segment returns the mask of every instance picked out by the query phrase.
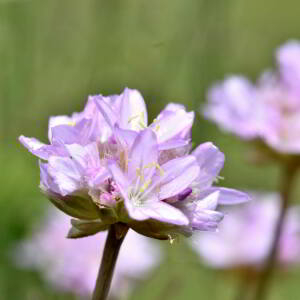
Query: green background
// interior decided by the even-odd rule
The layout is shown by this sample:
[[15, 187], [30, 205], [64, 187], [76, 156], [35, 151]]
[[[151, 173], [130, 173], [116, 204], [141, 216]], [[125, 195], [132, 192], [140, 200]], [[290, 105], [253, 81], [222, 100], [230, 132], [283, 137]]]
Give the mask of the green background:
[[[291, 38], [300, 38], [300, 2], [291, 0], [149, 0], [0, 0], [0, 213], [0, 299], [75, 299], [72, 295], [61, 294], [47, 286], [38, 273], [16, 269], [12, 261], [11, 253], [15, 244], [30, 233], [32, 226], [42, 215], [47, 202], [38, 190], [39, 176], [37, 159], [20, 146], [17, 139], [20, 134], [36, 137], [46, 142], [48, 116], [68, 114], [82, 110], [88, 94], [104, 94], [119, 93], [127, 86], [141, 91], [147, 103], [151, 120], [170, 101], [183, 103], [191, 110], [199, 111], [199, 106], [204, 102], [206, 89], [217, 80], [222, 80], [226, 74], [239, 73], [255, 79], [263, 69], [274, 66], [274, 49]], [[155, 270], [151, 278], [135, 290], [132, 299], [212, 299], [233, 299], [236, 283], [232, 277], [206, 269], [182, 241], [176, 245], [163, 244], [168, 256], [162, 266]], [[247, 160], [248, 146], [231, 136], [220, 132], [216, 126], [206, 121], [198, 113], [193, 130], [193, 140], [195, 144], [212, 140], [226, 154], [226, 163], [221, 175], [225, 177], [222, 185], [245, 189], [271, 190], [276, 188], [278, 170], [276, 166], [253, 167]], [[294, 272], [276, 275], [270, 299], [300, 299], [299, 272]]]

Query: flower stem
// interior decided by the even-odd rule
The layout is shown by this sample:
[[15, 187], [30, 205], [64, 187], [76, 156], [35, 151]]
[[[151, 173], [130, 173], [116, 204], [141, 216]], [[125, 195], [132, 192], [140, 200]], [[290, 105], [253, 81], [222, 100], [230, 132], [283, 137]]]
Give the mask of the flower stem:
[[118, 234], [118, 227], [117, 229], [118, 224], [114, 224], [110, 226], [108, 234], [100, 267], [98, 274], [95, 288], [93, 293], [92, 300], [106, 300], [110, 287], [113, 275], [114, 270], [119, 252], [121, 246], [127, 232], [127, 230], [123, 231], [121, 235]]
[[251, 270], [248, 270], [244, 269], [246, 270], [241, 270], [239, 279], [240, 279], [234, 299], [235, 300], [243, 300], [252, 299], [248, 297], [251, 293], [253, 286], [253, 282], [254, 280], [253, 275], [251, 272]]
[[266, 258], [266, 262], [262, 270], [256, 289], [254, 296], [254, 300], [261, 300], [266, 299], [267, 292], [270, 285], [271, 277], [274, 271], [276, 264], [276, 260], [279, 249], [280, 238], [282, 231], [284, 223], [285, 216], [288, 208], [291, 196], [292, 189], [292, 185], [296, 174], [297, 168], [293, 163], [288, 163], [283, 166], [281, 181], [280, 193], [281, 197], [281, 204], [280, 213], [277, 222], [273, 239], [268, 257]]

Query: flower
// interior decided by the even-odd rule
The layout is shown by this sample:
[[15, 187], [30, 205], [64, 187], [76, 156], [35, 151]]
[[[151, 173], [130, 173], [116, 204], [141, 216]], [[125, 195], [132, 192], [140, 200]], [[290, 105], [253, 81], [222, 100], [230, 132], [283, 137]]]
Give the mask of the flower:
[[273, 72], [268, 71], [263, 73], [256, 85], [253, 84], [243, 76], [232, 76], [227, 78], [223, 83], [219, 83], [213, 86], [208, 92], [208, 103], [204, 108], [203, 112], [205, 117], [214, 121], [223, 129], [233, 133], [245, 140], [250, 140], [259, 139], [274, 150], [281, 153], [296, 154], [300, 153], [300, 143], [299, 124], [298, 120], [300, 116], [300, 42], [291, 41], [280, 47], [276, 52], [277, 70]]
[[[78, 295], [85, 299], [92, 293], [96, 280], [99, 266], [98, 263], [104, 248], [106, 233], [102, 232], [95, 236], [72, 240], [64, 239], [69, 227], [70, 218], [58, 210], [53, 208], [48, 211], [46, 220], [33, 232], [33, 236], [22, 242], [17, 248], [16, 255], [18, 265], [24, 268], [41, 271], [43, 276], [54, 288]], [[124, 299], [124, 296], [128, 295], [138, 280], [145, 279], [162, 258], [162, 254], [159, 246], [156, 243], [130, 230], [122, 246], [122, 250], [118, 259], [113, 279], [111, 291], [113, 296]]]
[[40, 188], [57, 207], [76, 219], [72, 221], [72, 228], [68, 237], [81, 237], [105, 230], [112, 224], [122, 222], [142, 234], [159, 239], [170, 239], [178, 234], [191, 235], [194, 230], [215, 230], [223, 215], [216, 211], [218, 205], [240, 203], [248, 200], [248, 196], [240, 191], [213, 186], [224, 163], [224, 155], [211, 143], [204, 143], [191, 152], [191, 129], [194, 117], [194, 112], [187, 112], [182, 105], [170, 103], [149, 126], [145, 102], [138, 91], [125, 88], [123, 94], [105, 97], [101, 95], [90, 97], [83, 112], [74, 114], [70, 117], [65, 116], [50, 118], [49, 127], [49, 135], [50, 145], [45, 145], [32, 138], [20, 137], [21, 143], [40, 159], [41, 182]]
[[[280, 197], [276, 194], [253, 194], [253, 201], [245, 205], [233, 208], [230, 211], [231, 217], [224, 220], [220, 226], [218, 233], [209, 233], [195, 234], [190, 240], [189, 245], [198, 253], [205, 263], [212, 267], [217, 268], [225, 269], [241, 267], [259, 268], [265, 260], [269, 253], [272, 242], [274, 236], [275, 228], [280, 211]], [[287, 216], [280, 239], [279, 248], [278, 262], [284, 265], [290, 265], [300, 262], [300, 211], [299, 207], [291, 207], [288, 211]]]

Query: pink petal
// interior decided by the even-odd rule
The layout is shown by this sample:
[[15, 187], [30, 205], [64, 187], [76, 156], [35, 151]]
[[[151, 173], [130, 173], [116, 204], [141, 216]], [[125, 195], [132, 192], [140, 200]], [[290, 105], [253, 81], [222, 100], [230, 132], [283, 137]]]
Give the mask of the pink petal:
[[219, 187], [213, 187], [208, 190], [210, 191], [219, 191], [220, 193], [219, 197], [219, 201], [218, 201], [220, 205], [233, 205], [247, 202], [251, 200], [251, 198], [248, 194], [234, 189]]
[[61, 195], [65, 196], [72, 193], [81, 188], [81, 175], [72, 159], [68, 157], [51, 156], [49, 159], [49, 165], [48, 170], [50, 175], [53, 179], [55, 184], [59, 187], [60, 193]]
[[155, 219], [162, 222], [169, 223], [177, 225], [188, 225], [189, 221], [187, 217], [178, 209], [164, 202], [160, 201], [156, 202], [153, 202], [147, 203], [138, 208], [141, 212], [142, 213], [150, 218]]
[[48, 160], [51, 155], [57, 155], [59, 151], [59, 150], [56, 146], [48, 145], [42, 143], [36, 139], [34, 138], [29, 138], [24, 136], [20, 136], [19, 139], [19, 140], [23, 146], [24, 146], [33, 154], [42, 159], [47, 160]]
[[151, 177], [154, 173], [156, 169], [156, 165], [158, 157], [158, 149], [156, 136], [152, 130], [146, 129], [139, 133], [134, 142], [131, 150], [129, 154], [128, 175], [130, 179], [136, 178], [138, 175], [144, 178], [141, 180], [146, 180]]
[[[181, 158], [174, 159], [168, 162], [161, 166], [164, 172], [164, 175], [157, 175], [156, 180], [160, 181], [161, 185], [159, 195], [160, 199], [165, 199], [173, 196], [178, 194], [187, 188], [197, 177], [200, 169], [196, 161], [197, 160], [192, 155]], [[163, 177], [160, 180], [159, 176]]]
[[187, 113], [184, 109], [179, 109], [175, 111], [163, 111], [156, 121], [152, 123], [149, 127], [156, 133], [158, 139], [158, 143], [163, 143], [171, 139], [176, 137], [185, 138], [188, 136], [188, 133], [192, 126], [194, 118], [194, 112]]
[[123, 98], [121, 98], [120, 117], [119, 124], [121, 128], [131, 130], [138, 131], [147, 127], [147, 111], [145, 103], [143, 98], [139, 91], [137, 90], [125, 88], [125, 89], [122, 95], [119, 95]]
[[210, 186], [218, 175], [223, 167], [225, 158], [224, 153], [220, 152], [218, 148], [211, 143], [207, 142], [200, 145], [191, 153], [197, 158], [197, 161], [200, 167], [199, 182], [201, 183], [201, 187]]

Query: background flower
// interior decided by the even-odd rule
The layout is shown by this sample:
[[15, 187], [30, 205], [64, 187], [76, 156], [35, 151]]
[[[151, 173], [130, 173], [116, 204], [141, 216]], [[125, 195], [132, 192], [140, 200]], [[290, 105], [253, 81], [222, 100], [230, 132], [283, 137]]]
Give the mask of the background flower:
[[255, 85], [242, 76], [233, 76], [229, 77], [222, 83], [218, 83], [209, 90], [207, 96], [208, 100], [208, 104], [204, 107], [203, 112], [205, 117], [214, 121], [223, 129], [233, 133], [246, 140], [261, 139], [268, 145], [277, 151], [287, 153], [296, 154], [300, 152], [299, 118], [300, 114], [300, 63], [300, 43], [296, 41], [290, 41], [279, 48], [276, 53], [277, 65], [277, 69], [271, 72], [269, 71], [263, 73], [261, 77]]
[[[92, 293], [95, 283], [99, 266], [99, 261], [102, 255], [107, 234], [102, 232], [94, 236], [87, 237], [83, 239], [65, 239], [69, 228], [70, 218], [58, 210], [51, 208], [44, 223], [38, 226], [33, 232], [33, 236], [23, 241], [17, 250], [17, 261], [20, 266], [40, 271], [46, 280], [50, 282], [53, 287], [67, 291], [82, 296], [84, 299]], [[122, 246], [113, 279], [111, 291], [112, 295], [124, 299], [127, 297], [137, 281], [144, 279], [148, 276], [153, 268], [159, 263], [162, 258], [162, 254], [158, 244], [130, 230]]]
[[[216, 268], [226, 269], [240, 267], [260, 267], [264, 261], [269, 252], [274, 233], [274, 228], [279, 215], [280, 205], [280, 200], [277, 194], [253, 194], [254, 200], [247, 204], [230, 209], [230, 218], [225, 218], [220, 227], [218, 232], [214, 233], [204, 233], [193, 236], [190, 241], [190, 245], [200, 256], [205, 263]], [[278, 262], [284, 266], [293, 265], [300, 262], [300, 209], [296, 206], [289, 209], [280, 240]]]

